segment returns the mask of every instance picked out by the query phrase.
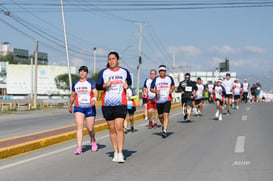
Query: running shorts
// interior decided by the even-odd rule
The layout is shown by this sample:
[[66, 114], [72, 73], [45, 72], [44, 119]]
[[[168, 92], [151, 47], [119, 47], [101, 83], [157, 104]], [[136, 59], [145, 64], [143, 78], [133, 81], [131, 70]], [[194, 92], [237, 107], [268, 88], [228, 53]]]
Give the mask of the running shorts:
[[199, 105], [202, 101], [204, 99], [199, 99], [195, 100], [195, 105]]
[[107, 121], [115, 120], [117, 118], [121, 118], [125, 119], [127, 112], [127, 106], [123, 105], [118, 105], [120, 106], [102, 106], [102, 110], [103, 116], [106, 120]]
[[134, 115], [135, 110], [136, 112], [136, 107], [132, 107], [132, 109], [127, 109], [129, 115]]
[[226, 93], [225, 98], [232, 98], [233, 95], [231, 94], [227, 94]]
[[214, 100], [217, 101], [215, 102], [219, 101], [220, 105], [223, 105], [223, 101], [219, 99]]
[[157, 103], [157, 106], [158, 114], [169, 113], [170, 111], [171, 106], [171, 102], [169, 101], [168, 101], [164, 103]]
[[149, 99], [148, 98], [147, 106], [148, 110], [151, 109], [157, 109], [156, 104], [155, 102]]
[[142, 98], [143, 102], [143, 104], [146, 104], [147, 102], [147, 98]]
[[240, 95], [234, 95], [234, 98], [235, 100], [240, 99]]
[[81, 107], [74, 106], [74, 113], [79, 112], [83, 113], [87, 119], [87, 117], [95, 117], [96, 115], [96, 110], [95, 106], [83, 108]]
[[192, 107], [192, 99], [190, 98], [186, 98], [182, 99], [182, 105], [185, 104], [185, 106], [189, 106], [188, 105]]

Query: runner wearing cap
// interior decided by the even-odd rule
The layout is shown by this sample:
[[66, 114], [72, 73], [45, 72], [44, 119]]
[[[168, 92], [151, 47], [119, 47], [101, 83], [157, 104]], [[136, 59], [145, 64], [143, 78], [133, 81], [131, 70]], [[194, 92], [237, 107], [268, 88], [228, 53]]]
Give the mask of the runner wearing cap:
[[223, 80], [219, 79], [216, 84], [213, 88], [214, 100], [215, 98], [216, 105], [216, 109], [215, 118], [221, 121], [222, 119], [222, 110], [224, 99], [226, 92], [224, 86], [222, 86], [222, 81]]
[[167, 136], [167, 131], [169, 120], [169, 114], [171, 106], [172, 95], [171, 95], [174, 89], [175, 89], [174, 82], [173, 78], [171, 76], [167, 75], [166, 74], [166, 66], [164, 65], [160, 65], [159, 68], [159, 76], [155, 77], [152, 82], [151, 85], [151, 89], [150, 87], [151, 92], [156, 93], [156, 96], [155, 101], [157, 105], [158, 115], [159, 115], [159, 119], [162, 125], [162, 138], [166, 138]]
[[74, 112], [77, 129], [77, 144], [78, 146], [75, 152], [77, 155], [82, 153], [82, 147], [81, 149], [83, 133], [82, 135], [83, 130], [83, 126], [84, 118], [86, 121], [86, 125], [91, 141], [92, 152], [93, 151], [97, 151], [98, 148], [96, 142], [95, 137], [94, 122], [96, 114], [96, 110], [95, 106], [97, 99], [98, 93], [96, 88], [96, 84], [91, 78], [87, 78], [88, 72], [88, 68], [85, 66], [81, 66], [79, 69], [80, 79], [76, 81], [72, 84], [72, 92], [70, 96], [69, 112], [72, 113], [72, 106], [75, 100], [74, 108]]
[[233, 85], [234, 99], [234, 101], [236, 105], [236, 109], [239, 109], [239, 106], [241, 98], [242, 88], [242, 84], [240, 83], [238, 78], [236, 78]]
[[194, 101], [194, 111], [193, 111], [197, 116], [201, 116], [202, 112], [203, 104], [203, 97], [205, 89], [205, 87], [202, 83], [202, 81], [200, 77], [198, 77], [197, 80], [197, 85], [196, 83], [197, 90], [195, 94]]

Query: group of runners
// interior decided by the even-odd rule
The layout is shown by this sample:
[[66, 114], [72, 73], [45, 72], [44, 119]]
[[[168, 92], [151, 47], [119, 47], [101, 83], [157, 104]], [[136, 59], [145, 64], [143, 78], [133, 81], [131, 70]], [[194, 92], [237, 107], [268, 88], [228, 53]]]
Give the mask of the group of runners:
[[[91, 151], [98, 151], [98, 146], [95, 137], [94, 125], [96, 114], [96, 104], [98, 97], [98, 90], [103, 90], [102, 103], [101, 107], [104, 118], [108, 124], [109, 130], [109, 135], [114, 151], [112, 162], [125, 163], [123, 152], [124, 138], [127, 131], [128, 122], [130, 122], [130, 130], [134, 133], [134, 121], [133, 119], [136, 108], [135, 100], [138, 98], [134, 90], [131, 86], [132, 82], [130, 74], [128, 70], [119, 66], [120, 59], [117, 52], [110, 52], [108, 55], [108, 62], [105, 68], [100, 71], [96, 82], [88, 77], [88, 68], [82, 65], [79, 69], [80, 79], [72, 83], [72, 92], [70, 97], [69, 110], [70, 113], [74, 112], [76, 125], [77, 143], [75, 154], [78, 155], [82, 153], [82, 144], [84, 121], [86, 121], [86, 125], [90, 138]], [[223, 105], [226, 104], [227, 116], [230, 112], [229, 110], [232, 103], [233, 95], [238, 110], [242, 92], [249, 91], [249, 86], [247, 82], [240, 84], [238, 78], [234, 81], [230, 79], [230, 74], [226, 74], [225, 80], [220, 79], [214, 84], [210, 83], [206, 86], [202, 84], [201, 78], [198, 78], [196, 82], [191, 80], [189, 72], [185, 74], [185, 80], [181, 81], [176, 90], [173, 78], [166, 74], [167, 70], [165, 65], [159, 65], [158, 70], [154, 69], [150, 70], [150, 77], [144, 81], [143, 90], [143, 105], [145, 109], [145, 118], [148, 122], [148, 128], [158, 128], [158, 118], [162, 129], [161, 134], [162, 138], [166, 138], [169, 121], [169, 115], [171, 104], [173, 91], [181, 93], [181, 101], [183, 110], [184, 118], [189, 123], [193, 112], [198, 116], [202, 116], [203, 100], [205, 91], [209, 94], [209, 102], [215, 102], [216, 106], [216, 112], [215, 116], [218, 120], [222, 120]]]
[[[105, 68], [100, 71], [96, 82], [90, 78], [88, 78], [88, 68], [85, 66], [80, 66], [79, 71], [80, 79], [72, 83], [72, 92], [70, 97], [69, 110], [70, 113], [74, 112], [77, 131], [76, 130], [77, 138], [77, 148], [75, 152], [76, 156], [82, 154], [82, 144], [84, 121], [85, 120], [90, 139], [91, 151], [98, 151], [98, 146], [95, 137], [94, 124], [96, 113], [96, 104], [98, 96], [98, 90], [103, 90], [102, 103], [102, 112], [104, 118], [108, 124], [110, 138], [114, 151], [112, 161], [115, 162], [121, 163], [125, 162], [123, 153], [124, 137], [124, 133], [127, 133], [127, 121], [130, 121], [131, 131], [134, 132], [134, 125], [133, 116], [136, 109], [134, 100], [137, 98], [134, 91], [131, 87], [132, 82], [130, 74], [128, 70], [119, 66], [120, 59], [117, 52], [110, 52], [108, 55], [108, 62]], [[149, 108], [157, 109], [157, 114], [162, 126], [162, 138], [166, 138], [169, 119], [168, 117], [171, 106], [171, 95], [175, 88], [173, 78], [167, 75], [166, 74], [166, 65], [160, 65], [158, 70], [159, 76], [153, 76], [152, 80], [146, 88], [149, 93]], [[157, 71], [154, 70], [150, 73], [156, 75]], [[155, 122], [154, 127], [158, 126]]]

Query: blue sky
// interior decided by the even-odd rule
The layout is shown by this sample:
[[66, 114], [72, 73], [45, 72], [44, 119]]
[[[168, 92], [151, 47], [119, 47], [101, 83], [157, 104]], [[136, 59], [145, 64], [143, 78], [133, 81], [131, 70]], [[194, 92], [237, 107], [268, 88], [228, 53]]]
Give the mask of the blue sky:
[[[273, 88], [273, 6], [268, 7], [222, 8], [159, 10], [142, 10], [147, 6], [141, 6], [143, 9], [138, 11], [128, 10], [131, 6], [127, 8], [123, 6], [114, 6], [112, 4], [121, 5], [132, 3], [145, 5], [149, 1], [109, 1], [112, 6], [104, 6], [100, 1], [76, 0], [64, 0], [66, 27], [70, 52], [70, 64], [76, 66], [86, 65], [93, 71], [93, 47], [97, 47], [97, 72], [106, 64], [108, 51], [117, 50], [122, 58], [121, 65], [127, 68], [136, 76], [136, 70], [138, 55], [139, 25], [134, 22], [143, 22], [142, 51], [143, 64], [141, 66], [141, 84], [148, 75], [151, 68], [156, 68], [161, 64], [166, 64], [169, 72], [173, 72], [173, 52], [175, 52], [176, 70], [180, 70], [195, 71], [214, 71], [219, 62], [223, 62], [227, 56], [230, 61], [230, 71], [234, 71], [242, 79], [250, 77], [252, 81], [259, 79], [270, 88]], [[60, 1], [42, 0], [38, 3], [33, 0], [1, 0], [0, 5], [1, 10], [10, 11], [10, 17], [0, 14], [0, 42], [10, 42], [12, 47], [28, 49], [31, 53], [35, 48], [35, 39], [39, 40], [39, 51], [49, 53], [49, 64], [66, 65], [65, 49], [61, 46], [64, 42], [61, 11], [58, 5]], [[229, 1], [184, 1], [150, 1], [156, 3], [207, 3], [218, 2], [222, 3], [229, 2], [262, 2], [260, 1], [241, 1], [237, 0]], [[190, 7], [188, 6], [173, 6], [177, 7]], [[270, 3], [272, 1], [262, 1]]]

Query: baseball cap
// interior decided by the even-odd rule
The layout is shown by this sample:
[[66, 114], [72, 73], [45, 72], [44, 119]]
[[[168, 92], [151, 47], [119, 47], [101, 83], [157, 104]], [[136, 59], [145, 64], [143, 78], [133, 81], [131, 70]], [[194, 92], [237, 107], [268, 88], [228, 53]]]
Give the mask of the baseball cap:
[[164, 65], [160, 65], [159, 67], [159, 71], [166, 71], [166, 66]]
[[87, 66], [81, 66], [79, 69], [79, 73], [82, 69], [83, 70], [88, 73], [88, 69]]

